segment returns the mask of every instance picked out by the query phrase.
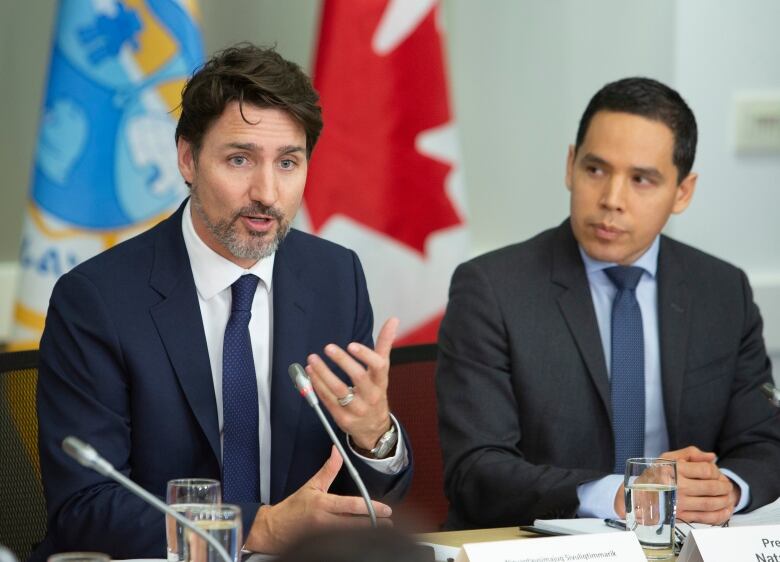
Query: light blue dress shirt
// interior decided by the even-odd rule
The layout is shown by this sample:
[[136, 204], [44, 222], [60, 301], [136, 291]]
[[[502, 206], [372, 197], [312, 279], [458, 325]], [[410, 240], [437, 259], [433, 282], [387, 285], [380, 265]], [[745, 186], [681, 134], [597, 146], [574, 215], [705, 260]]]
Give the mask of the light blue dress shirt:
[[[641, 267], [644, 271], [636, 289], [636, 297], [642, 313], [645, 359], [645, 427], [644, 456], [656, 457], [669, 449], [669, 444], [663, 398], [660, 359], [656, 274], [660, 241], [660, 235], [642, 256], [631, 265]], [[618, 264], [594, 260], [580, 247], [580, 251], [586, 270], [608, 372], [611, 373], [611, 319], [612, 305], [617, 289], [603, 270]], [[614, 499], [623, 479], [623, 475], [615, 474], [579, 485], [577, 491], [580, 504], [576, 515], [582, 517], [615, 518]], [[729, 469], [720, 469], [741, 488], [741, 497], [735, 511], [739, 511], [746, 506], [749, 500], [749, 486]]]

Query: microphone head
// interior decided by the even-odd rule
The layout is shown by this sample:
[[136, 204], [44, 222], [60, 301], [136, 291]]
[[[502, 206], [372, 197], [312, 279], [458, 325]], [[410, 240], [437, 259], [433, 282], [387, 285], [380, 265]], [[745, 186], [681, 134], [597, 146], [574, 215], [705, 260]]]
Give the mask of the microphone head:
[[108, 475], [114, 469], [106, 460], [101, 457], [93, 447], [73, 436], [68, 436], [63, 440], [62, 445], [64, 452], [74, 459], [80, 464], [86, 467], [94, 470], [104, 475]]
[[770, 402], [776, 407], [780, 407], [780, 391], [772, 383], [766, 383], [761, 386], [762, 391]]
[[310, 378], [309, 378], [304, 369], [299, 363], [293, 363], [288, 368], [288, 373], [293, 383], [299, 392], [306, 400], [309, 404], [313, 406], [318, 403], [318, 399], [313, 389]]
[[90, 466], [94, 461], [97, 456], [96, 452], [93, 448], [74, 436], [68, 436], [63, 440], [62, 445], [64, 452], [81, 464], [85, 466]]

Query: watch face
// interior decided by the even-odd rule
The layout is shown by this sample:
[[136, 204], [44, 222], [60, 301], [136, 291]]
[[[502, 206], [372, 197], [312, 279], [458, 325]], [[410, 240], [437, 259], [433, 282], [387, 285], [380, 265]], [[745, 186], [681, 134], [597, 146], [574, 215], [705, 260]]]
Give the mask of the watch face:
[[397, 442], [398, 436], [394, 426], [381, 437], [376, 447], [371, 451], [375, 458], [380, 459], [387, 457]]

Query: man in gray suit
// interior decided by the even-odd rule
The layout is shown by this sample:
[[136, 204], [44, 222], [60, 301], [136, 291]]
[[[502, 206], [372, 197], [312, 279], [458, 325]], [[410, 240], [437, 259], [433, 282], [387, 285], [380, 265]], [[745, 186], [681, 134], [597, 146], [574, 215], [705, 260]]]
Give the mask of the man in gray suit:
[[571, 194], [570, 217], [558, 226], [524, 242], [491, 252], [461, 265], [453, 275], [447, 311], [441, 327], [437, 389], [450, 528], [516, 525], [540, 518], [625, 516], [621, 472], [628, 456], [662, 456], [678, 460], [678, 518], [720, 524], [737, 511], [749, 511], [774, 500], [780, 493], [780, 470], [780, 418], [758, 389], [772, 377], [764, 346], [761, 319], [744, 272], [733, 266], [660, 234], [670, 215], [684, 212], [693, 194], [698, 175], [691, 173], [697, 138], [695, 117], [678, 93], [653, 79], [631, 78], [606, 85], [592, 98], [580, 122], [575, 145], [569, 148], [565, 181]]

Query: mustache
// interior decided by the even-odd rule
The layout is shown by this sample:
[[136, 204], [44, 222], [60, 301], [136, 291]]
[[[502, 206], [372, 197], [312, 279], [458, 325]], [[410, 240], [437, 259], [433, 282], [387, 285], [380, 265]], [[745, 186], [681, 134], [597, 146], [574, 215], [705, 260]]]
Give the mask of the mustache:
[[286, 218], [280, 209], [272, 206], [270, 207], [257, 202], [253, 204], [245, 207], [243, 207], [234, 213], [233, 222], [237, 221], [242, 215], [265, 215], [273, 218], [281, 222]]

